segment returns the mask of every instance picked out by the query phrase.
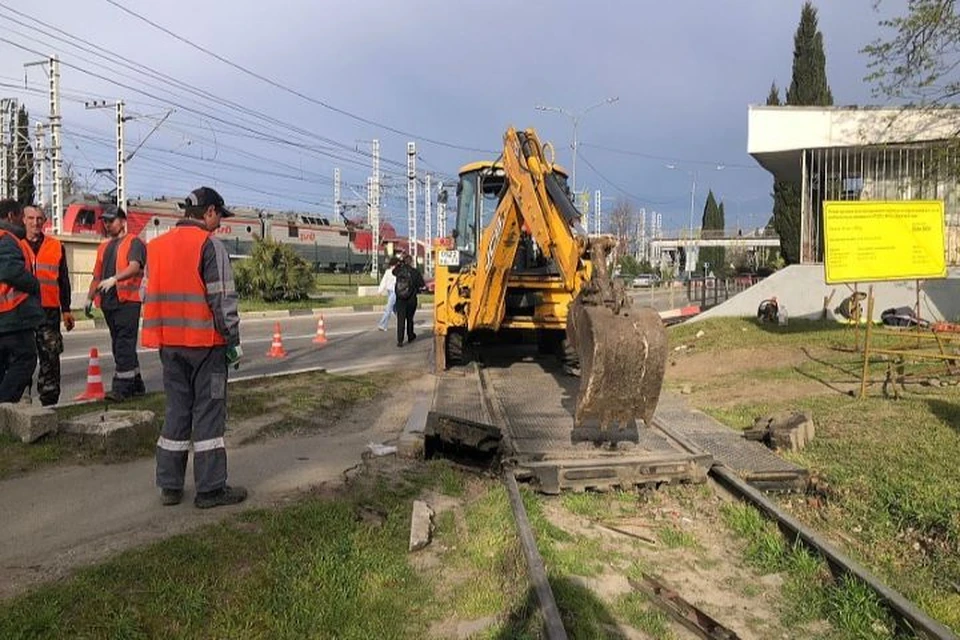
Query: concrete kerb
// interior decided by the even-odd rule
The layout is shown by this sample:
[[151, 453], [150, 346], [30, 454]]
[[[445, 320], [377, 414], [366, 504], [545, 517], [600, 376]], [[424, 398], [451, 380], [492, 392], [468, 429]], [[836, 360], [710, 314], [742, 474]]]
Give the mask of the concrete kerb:
[[[239, 313], [241, 319], [267, 319], [293, 317], [300, 317], [324, 315], [333, 315], [363, 312], [382, 312], [386, 305], [360, 305], [322, 308], [254, 311]], [[107, 328], [104, 320], [89, 319], [76, 321], [74, 331], [87, 331]]]

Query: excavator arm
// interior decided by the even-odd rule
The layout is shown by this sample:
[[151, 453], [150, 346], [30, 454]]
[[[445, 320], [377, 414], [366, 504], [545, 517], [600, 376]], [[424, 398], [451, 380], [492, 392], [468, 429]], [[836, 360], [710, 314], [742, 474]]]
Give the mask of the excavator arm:
[[542, 147], [534, 131], [517, 132], [512, 126], [504, 136], [503, 166], [507, 183], [507, 191], [499, 204], [490, 224], [483, 230], [478, 251], [476, 272], [468, 315], [469, 329], [498, 329], [504, 317], [507, 284], [519, 243], [521, 226], [525, 225], [543, 254], [557, 265], [565, 288], [570, 291], [578, 291], [586, 275], [580, 258], [584, 251], [584, 238], [575, 236], [573, 230], [579, 215], [544, 156]]

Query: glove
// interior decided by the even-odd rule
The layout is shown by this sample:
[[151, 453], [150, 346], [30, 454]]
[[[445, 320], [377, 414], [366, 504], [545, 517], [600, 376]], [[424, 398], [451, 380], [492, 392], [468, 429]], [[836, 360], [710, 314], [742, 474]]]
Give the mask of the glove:
[[62, 318], [66, 331], [72, 331], [75, 325], [75, 320], [72, 313], [70, 311], [62, 312]]
[[238, 345], [237, 346], [229, 347], [226, 353], [226, 360], [228, 367], [232, 366], [235, 370], [239, 368], [239, 362], [243, 356], [242, 346]]
[[93, 317], [93, 304], [94, 304], [92, 300], [88, 300], [87, 304], [85, 305], [84, 310], [85, 315], [88, 319]]
[[98, 288], [100, 291], [105, 293], [111, 289], [116, 286], [117, 281], [116, 277], [110, 277], [103, 280], [99, 283]]

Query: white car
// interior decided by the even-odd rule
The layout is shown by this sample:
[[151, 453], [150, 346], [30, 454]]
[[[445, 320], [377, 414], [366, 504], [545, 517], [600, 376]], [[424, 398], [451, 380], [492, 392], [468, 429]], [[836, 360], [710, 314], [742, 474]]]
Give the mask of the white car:
[[654, 287], [657, 283], [657, 277], [652, 274], [641, 274], [633, 279], [631, 282], [631, 286], [637, 288]]

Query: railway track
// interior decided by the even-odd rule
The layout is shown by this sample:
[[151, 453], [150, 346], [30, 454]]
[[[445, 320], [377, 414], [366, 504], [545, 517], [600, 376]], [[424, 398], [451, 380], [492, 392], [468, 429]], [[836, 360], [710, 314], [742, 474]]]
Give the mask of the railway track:
[[[741, 501], [749, 503], [777, 525], [788, 544], [800, 542], [827, 562], [836, 577], [851, 576], [868, 586], [891, 615], [900, 629], [920, 638], [935, 640], [957, 640], [957, 636], [948, 628], [925, 613], [899, 593], [883, 583], [878, 577], [836, 548], [818, 533], [778, 507], [774, 501], [742, 479], [738, 474], [723, 464], [713, 463], [708, 474], [724, 489]], [[503, 461], [502, 480], [509, 496], [517, 533], [527, 565], [528, 578], [537, 596], [546, 636], [552, 640], [568, 638], [548, 577], [548, 573], [539, 550], [524, 507], [517, 481], [518, 476], [529, 480], [529, 475], [511, 461]], [[678, 622], [702, 638], [735, 640], [739, 636], [650, 576], [641, 584], [631, 580], [634, 588], [644, 591]], [[483, 420], [507, 434], [511, 426], [509, 417], [489, 371], [479, 368]], [[676, 445], [689, 449], [696, 447], [688, 440], [678, 435], [672, 439]], [[654, 426], [672, 438], [671, 430], [660, 423]], [[695, 455], [703, 455], [704, 451], [690, 451]]]

